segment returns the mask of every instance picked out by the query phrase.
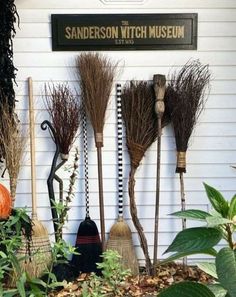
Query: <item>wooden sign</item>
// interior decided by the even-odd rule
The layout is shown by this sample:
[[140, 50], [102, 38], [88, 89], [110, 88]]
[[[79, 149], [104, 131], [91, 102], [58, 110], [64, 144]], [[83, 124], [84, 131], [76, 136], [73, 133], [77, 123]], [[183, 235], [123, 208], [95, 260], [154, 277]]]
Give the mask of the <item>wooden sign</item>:
[[188, 14], [95, 14], [52, 14], [52, 50], [55, 51], [114, 50], [190, 50], [197, 49], [197, 14]]

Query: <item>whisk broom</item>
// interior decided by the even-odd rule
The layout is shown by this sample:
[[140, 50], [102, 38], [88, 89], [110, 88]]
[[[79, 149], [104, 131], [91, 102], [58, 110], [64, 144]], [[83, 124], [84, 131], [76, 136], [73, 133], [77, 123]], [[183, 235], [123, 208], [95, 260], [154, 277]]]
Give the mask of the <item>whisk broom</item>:
[[[182, 68], [179, 73], [174, 73], [171, 78], [166, 91], [165, 98], [167, 111], [170, 115], [173, 126], [175, 137], [177, 153], [177, 158], [176, 173], [179, 173], [180, 181], [181, 203], [181, 210], [185, 210], [185, 197], [183, 173], [186, 173], [186, 153], [188, 148], [189, 140], [198, 118], [205, 104], [206, 99], [204, 95], [210, 80], [210, 74], [208, 65], [202, 65], [199, 60], [194, 60], [186, 63]], [[184, 230], [186, 227], [186, 220], [182, 219], [182, 226]]]
[[[27, 272], [30, 276], [35, 277], [39, 277], [49, 268], [52, 263], [51, 247], [47, 230], [42, 223], [38, 220], [37, 216], [36, 195], [36, 185], [35, 162], [35, 142], [34, 119], [33, 94], [32, 78], [30, 77], [28, 80], [29, 104], [30, 134], [30, 141], [31, 163], [31, 180], [32, 202], [32, 238], [30, 244], [30, 249], [31, 255], [24, 260], [24, 258], [21, 262], [21, 266], [23, 270]], [[18, 252], [19, 257], [25, 256], [27, 252], [27, 244], [24, 240], [22, 247]]]
[[121, 85], [117, 83], [116, 87], [117, 99], [117, 135], [118, 143], [117, 141], [118, 147], [118, 218], [116, 223], [112, 227], [110, 231], [109, 238], [107, 242], [107, 249], [112, 249], [118, 251], [121, 257], [121, 262], [122, 266], [126, 269], [130, 269], [133, 275], [138, 275], [139, 271], [138, 263], [134, 248], [132, 241], [132, 234], [130, 229], [128, 225], [124, 220], [123, 215], [123, 180], [122, 147], [122, 125], [121, 102]]
[[82, 98], [86, 113], [92, 125], [94, 131], [95, 143], [97, 150], [98, 177], [99, 195], [100, 219], [102, 244], [104, 251], [105, 243], [105, 230], [104, 209], [103, 186], [102, 161], [103, 133], [106, 110], [109, 99], [117, 65], [113, 65], [109, 59], [97, 53], [82, 53], [77, 60], [77, 66], [80, 77], [80, 86], [82, 94]]

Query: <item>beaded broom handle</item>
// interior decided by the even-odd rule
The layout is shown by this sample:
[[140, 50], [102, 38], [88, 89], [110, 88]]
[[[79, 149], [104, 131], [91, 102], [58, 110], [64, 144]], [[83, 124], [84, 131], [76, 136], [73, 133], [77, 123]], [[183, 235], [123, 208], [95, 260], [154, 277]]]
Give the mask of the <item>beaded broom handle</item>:
[[122, 160], [123, 162], [122, 145], [122, 118], [121, 99], [121, 84], [117, 84], [116, 86], [117, 110], [117, 138], [118, 144], [117, 142], [118, 154], [118, 214], [119, 218], [123, 218], [123, 167]]
[[87, 121], [85, 111], [83, 113], [82, 127], [83, 125], [83, 139], [84, 157], [84, 169], [85, 187], [85, 196], [86, 214], [86, 218], [90, 218], [89, 211], [89, 191], [88, 172], [88, 147], [87, 128]]

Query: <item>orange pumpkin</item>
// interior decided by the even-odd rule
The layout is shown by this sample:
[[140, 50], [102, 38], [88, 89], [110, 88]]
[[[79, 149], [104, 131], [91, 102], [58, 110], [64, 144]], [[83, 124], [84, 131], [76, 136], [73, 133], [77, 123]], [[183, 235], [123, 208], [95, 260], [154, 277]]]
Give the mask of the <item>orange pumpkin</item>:
[[7, 219], [10, 215], [12, 208], [12, 201], [10, 193], [6, 187], [1, 184], [0, 185], [0, 219]]

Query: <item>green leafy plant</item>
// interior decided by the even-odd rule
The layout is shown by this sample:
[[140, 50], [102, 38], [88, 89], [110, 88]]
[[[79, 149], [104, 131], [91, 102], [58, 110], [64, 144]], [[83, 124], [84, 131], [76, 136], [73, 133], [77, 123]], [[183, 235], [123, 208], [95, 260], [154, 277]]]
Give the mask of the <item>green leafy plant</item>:
[[98, 268], [101, 269], [102, 276], [98, 276], [92, 272], [90, 279], [83, 284], [83, 288], [82, 295], [83, 297], [87, 297], [118, 296], [123, 296], [122, 288], [124, 287], [126, 278], [131, 275], [130, 270], [124, 270], [121, 264], [120, 260], [120, 256], [118, 252], [113, 250], [107, 250], [102, 254], [103, 259], [103, 263], [97, 263]]
[[[171, 214], [180, 218], [197, 220], [205, 222], [205, 226], [186, 229], [178, 233], [171, 244], [165, 252], [168, 253], [172, 252], [173, 254], [163, 261], [163, 264], [189, 255], [198, 254], [206, 254], [215, 257], [215, 263], [200, 263], [199, 266], [202, 270], [216, 278], [216, 284], [209, 285], [209, 287], [199, 287], [199, 284], [193, 283], [183, 283], [174, 285], [160, 293], [159, 297], [173, 297], [178, 295], [179, 297], [190, 296], [195, 297], [199, 296], [236, 297], [236, 244], [233, 237], [236, 227], [236, 196], [235, 194], [229, 203], [218, 190], [204, 183], [207, 196], [213, 208], [211, 212], [207, 212], [196, 209], [192, 209], [176, 212]], [[223, 238], [228, 246], [221, 249], [218, 253], [215, 247]], [[177, 294], [178, 290], [184, 288], [181, 294]]]

